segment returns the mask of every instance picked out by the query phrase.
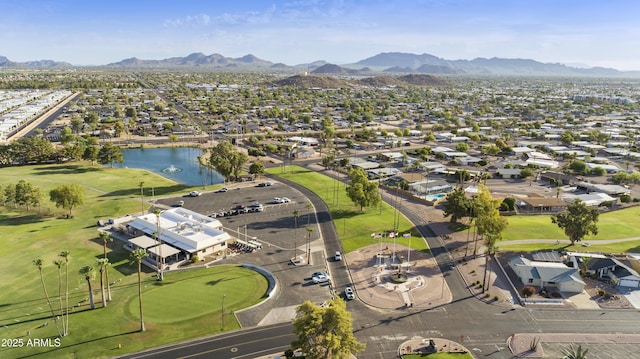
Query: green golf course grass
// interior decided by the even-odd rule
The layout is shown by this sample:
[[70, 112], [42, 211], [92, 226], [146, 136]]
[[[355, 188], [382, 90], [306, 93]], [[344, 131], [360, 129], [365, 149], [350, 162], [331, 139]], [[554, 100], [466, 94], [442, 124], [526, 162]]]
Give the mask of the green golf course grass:
[[[0, 348], [0, 358], [32, 357], [37, 358], [103, 358], [205, 335], [221, 332], [221, 300], [225, 293], [225, 331], [239, 326], [232, 312], [259, 302], [266, 291], [267, 283], [265, 278], [251, 270], [234, 267], [216, 267], [167, 274], [162, 284], [156, 281], [153, 273], [143, 266], [143, 301], [146, 331], [140, 333], [137, 291], [137, 266], [130, 263], [129, 254], [117, 240], [108, 244], [107, 254], [111, 264], [109, 275], [113, 300], [105, 308], [101, 307], [98, 270], [92, 281], [96, 309], [89, 310], [87, 282], [78, 272], [81, 267], [95, 264], [97, 259], [102, 257], [103, 248], [95, 222], [141, 211], [140, 182], [144, 182], [144, 199], [149, 199], [153, 191], [156, 197], [184, 194], [189, 188], [147, 171], [132, 169], [114, 169], [81, 163], [0, 168], [0, 190], [23, 179], [41, 189], [43, 196], [42, 207], [28, 212], [13, 208], [12, 204], [0, 207], [0, 328], [2, 338], [30, 339], [56, 337], [57, 330], [45, 299], [38, 272], [32, 261], [39, 257], [44, 260], [43, 275], [54, 310], [59, 311], [58, 271], [53, 262], [61, 251], [69, 250], [71, 254], [69, 265], [69, 303], [73, 310], [69, 319], [71, 335], [61, 338], [60, 347], [40, 347]], [[85, 203], [73, 209], [73, 218], [65, 219], [66, 210], [58, 208], [48, 200], [48, 191], [60, 185], [78, 183], [85, 189]], [[61, 274], [64, 282], [64, 266]]]
[[[257, 303], [267, 290], [267, 281], [263, 276], [254, 271], [235, 266], [219, 266], [212, 270], [200, 270], [196, 273], [183, 272], [171, 273], [161, 282], [157, 281], [148, 286], [144, 296], [145, 319], [152, 323], [174, 323], [178, 321], [190, 321], [203, 316], [211, 316], [210, 318], [221, 318], [222, 301], [224, 296], [225, 313], [230, 313], [229, 308], [243, 308]], [[129, 302], [129, 310], [136, 317], [139, 310], [137, 299]], [[226, 330], [238, 326], [225, 324]], [[229, 324], [236, 321], [229, 316]]]
[[[348, 197], [345, 190], [345, 184], [337, 181], [332, 178], [298, 166], [287, 166], [285, 172], [280, 168], [269, 168], [267, 172], [299, 184], [309, 189], [321, 198], [328, 205], [345, 253], [373, 244], [377, 244], [381, 239], [383, 243], [394, 243], [394, 238], [382, 238], [378, 239], [372, 238], [371, 233], [387, 233], [393, 231], [395, 216], [400, 237], [396, 239], [396, 243], [411, 247], [417, 250], [429, 250], [426, 242], [410, 222], [398, 211], [393, 207], [385, 203], [375, 208], [365, 208], [362, 212]], [[304, 213], [300, 214], [300, 224], [305, 225]], [[411, 233], [411, 238], [402, 238], [403, 233]]]

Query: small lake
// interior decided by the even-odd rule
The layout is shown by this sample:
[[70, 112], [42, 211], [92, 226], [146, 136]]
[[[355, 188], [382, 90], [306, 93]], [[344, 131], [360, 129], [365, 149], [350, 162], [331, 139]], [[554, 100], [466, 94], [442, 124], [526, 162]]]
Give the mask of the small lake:
[[197, 148], [183, 147], [172, 147], [169, 148], [123, 149], [124, 163], [113, 163], [114, 167], [133, 168], [145, 169], [180, 183], [190, 186], [201, 186], [215, 184], [224, 182], [224, 178], [214, 170], [201, 166], [198, 160], [198, 156], [202, 155], [203, 151]]

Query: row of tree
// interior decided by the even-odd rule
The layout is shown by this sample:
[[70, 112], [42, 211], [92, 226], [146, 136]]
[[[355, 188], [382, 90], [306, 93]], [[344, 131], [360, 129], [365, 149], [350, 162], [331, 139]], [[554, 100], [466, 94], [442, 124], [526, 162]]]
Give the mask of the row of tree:
[[[37, 258], [33, 260], [33, 264], [37, 267], [43, 291], [58, 333], [60, 337], [69, 335], [69, 314], [70, 310], [69, 301], [69, 263], [71, 258], [70, 251], [64, 250], [59, 253], [57, 258], [52, 262], [57, 267], [58, 277], [58, 289], [57, 293], [58, 305], [58, 309], [55, 308], [48, 291], [44, 277], [43, 269], [46, 262], [41, 258]], [[111, 265], [107, 255], [107, 243], [114, 239], [107, 232], [99, 231], [99, 238], [102, 242], [103, 246], [103, 257], [96, 260], [95, 265], [86, 265], [80, 268], [77, 272], [86, 280], [88, 287], [88, 297], [90, 309], [95, 309], [95, 305], [92, 282], [97, 267], [100, 274], [100, 286], [102, 307], [106, 307], [108, 302], [112, 301], [111, 286], [108, 269]], [[138, 274], [138, 290], [140, 313], [140, 330], [145, 331], [143, 319], [141, 287], [141, 261], [149, 255], [143, 249], [137, 249], [130, 254], [131, 264], [137, 264]], [[63, 284], [62, 268], [64, 267], [65, 271]], [[63, 285], [65, 289], [64, 296], [62, 289]]]
[[[25, 180], [21, 180], [14, 184], [7, 184], [0, 192], [0, 200], [5, 207], [9, 203], [13, 203], [15, 207], [24, 206], [29, 211], [32, 207], [41, 206], [43, 198], [42, 192], [40, 188], [34, 186], [29, 182]], [[70, 184], [56, 187], [49, 192], [49, 198], [51, 202], [55, 203], [56, 207], [65, 209], [69, 211], [68, 217], [71, 217], [73, 208], [84, 203], [84, 188], [78, 184]]]
[[82, 137], [71, 134], [72, 139], [65, 142], [64, 146], [57, 148], [47, 139], [41, 136], [23, 137], [9, 143], [0, 145], [0, 166], [5, 166], [31, 164], [60, 163], [65, 161], [76, 160], [87, 160], [93, 163], [97, 161], [102, 164], [112, 164], [115, 162], [123, 162], [123, 155], [120, 147], [108, 142], [101, 146], [98, 146], [98, 139], [94, 137]]

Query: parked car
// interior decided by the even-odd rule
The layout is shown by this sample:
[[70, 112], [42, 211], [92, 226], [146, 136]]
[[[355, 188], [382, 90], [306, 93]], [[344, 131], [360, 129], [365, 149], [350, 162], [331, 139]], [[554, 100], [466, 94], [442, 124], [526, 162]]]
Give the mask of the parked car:
[[201, 196], [202, 193], [197, 191], [192, 191], [187, 195], [191, 197], [196, 197]]
[[182, 207], [184, 206], [184, 202], [185, 201], [181, 200], [177, 202], [175, 206], [178, 207]]
[[246, 206], [242, 205], [238, 205], [234, 207], [232, 211], [233, 211], [234, 214], [239, 214], [248, 213], [249, 210], [248, 210]]
[[269, 181], [264, 181], [266, 182], [263, 182], [257, 185], [260, 187], [263, 187], [272, 186], [273, 183]]
[[325, 272], [315, 272], [312, 276], [312, 280], [314, 284], [328, 282], [330, 279], [329, 275]]
[[264, 211], [264, 207], [261, 203], [257, 202], [253, 202], [249, 207], [249, 211], [252, 212], [262, 212]]
[[216, 191], [219, 192], [227, 192], [228, 190], [228, 188], [224, 187], [221, 188]]
[[345, 297], [347, 300], [351, 300], [355, 299], [355, 295], [353, 289], [349, 286], [347, 286], [344, 291]]
[[284, 203], [288, 203], [292, 201], [287, 197], [283, 197], [281, 199], [283, 204]]
[[336, 251], [335, 255], [334, 259], [335, 257], [335, 261], [341, 261], [342, 257], [341, 258], [341, 253], [338, 251]]

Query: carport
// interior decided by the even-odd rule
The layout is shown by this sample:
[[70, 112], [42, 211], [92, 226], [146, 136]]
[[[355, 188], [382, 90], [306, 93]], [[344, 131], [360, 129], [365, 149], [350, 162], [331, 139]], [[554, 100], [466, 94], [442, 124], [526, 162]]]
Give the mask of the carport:
[[148, 236], [144, 235], [138, 237], [132, 238], [128, 240], [129, 244], [129, 246], [133, 249], [138, 248], [146, 250], [157, 245], [158, 241]]
[[167, 244], [163, 243], [163, 244], [148, 248], [147, 251], [150, 253], [156, 258], [162, 257], [163, 261], [167, 258], [175, 255], [175, 260], [178, 261], [178, 255], [181, 251]]

